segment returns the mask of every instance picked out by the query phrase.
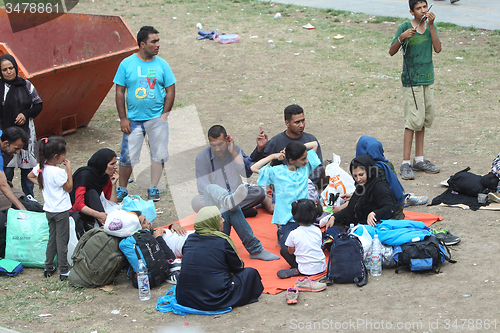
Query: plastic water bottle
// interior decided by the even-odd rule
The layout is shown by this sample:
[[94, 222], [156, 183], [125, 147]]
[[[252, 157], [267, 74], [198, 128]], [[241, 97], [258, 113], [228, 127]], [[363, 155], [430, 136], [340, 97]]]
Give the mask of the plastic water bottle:
[[348, 230], [348, 234], [352, 233], [352, 232], [354, 228], [354, 223], [351, 223], [349, 229]]
[[373, 276], [380, 276], [382, 273], [382, 246], [377, 234], [376, 233], [373, 242], [372, 248], [371, 261], [370, 274]]
[[148, 272], [147, 268], [142, 259], [138, 259], [137, 274], [137, 281], [139, 293], [139, 299], [142, 301], [146, 301], [150, 299], [151, 297], [150, 286]]

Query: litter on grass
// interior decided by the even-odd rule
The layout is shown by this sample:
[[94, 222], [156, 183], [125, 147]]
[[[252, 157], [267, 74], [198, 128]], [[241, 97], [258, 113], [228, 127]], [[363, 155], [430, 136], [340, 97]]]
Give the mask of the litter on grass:
[[311, 29], [315, 29], [317, 28], [309, 23], [305, 25], [304, 24], [303, 28], [311, 30]]

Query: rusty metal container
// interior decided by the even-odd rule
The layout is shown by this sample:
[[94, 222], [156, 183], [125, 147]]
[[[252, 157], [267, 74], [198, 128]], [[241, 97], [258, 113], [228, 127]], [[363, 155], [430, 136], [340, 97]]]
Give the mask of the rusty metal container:
[[5, 9], [0, 9], [0, 54], [10, 53], [17, 60], [21, 75], [33, 83], [43, 102], [43, 112], [34, 120], [38, 137], [54, 134], [61, 135], [76, 131], [77, 127], [84, 126], [88, 124], [113, 85], [113, 79], [120, 62], [125, 58], [138, 50], [136, 39], [122, 17], [83, 14], [7, 13]]

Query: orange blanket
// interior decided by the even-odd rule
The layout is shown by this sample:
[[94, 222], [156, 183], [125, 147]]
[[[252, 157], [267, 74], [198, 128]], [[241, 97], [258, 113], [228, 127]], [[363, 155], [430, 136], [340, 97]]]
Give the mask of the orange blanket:
[[[258, 270], [262, 278], [262, 282], [264, 286], [264, 293], [273, 294], [277, 294], [295, 285], [296, 277], [285, 279], [278, 278], [276, 274], [278, 270], [291, 268], [283, 258], [275, 261], [265, 261], [250, 259], [250, 255], [245, 249], [236, 233], [232, 230], [230, 235], [236, 246], [240, 256], [244, 262], [246, 267], [252, 267]], [[276, 233], [277, 227], [271, 223], [272, 215], [268, 213], [260, 208], [257, 217], [247, 219], [253, 230], [255, 235], [261, 242], [265, 249], [281, 257], [280, 254], [280, 249], [277, 243], [277, 235]], [[442, 216], [429, 214], [404, 211], [406, 219], [419, 221], [423, 221], [425, 225], [429, 226], [436, 221], [442, 220]], [[179, 221], [180, 225], [189, 230], [193, 230], [193, 226], [196, 215], [196, 212]], [[325, 275], [326, 272], [310, 277], [313, 279], [317, 279]]]

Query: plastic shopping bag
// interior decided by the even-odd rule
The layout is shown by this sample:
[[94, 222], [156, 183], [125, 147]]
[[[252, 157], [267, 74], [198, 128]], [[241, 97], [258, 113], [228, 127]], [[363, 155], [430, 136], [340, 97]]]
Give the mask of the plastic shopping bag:
[[329, 211], [327, 210], [333, 206], [339, 206], [343, 204], [344, 200], [339, 197], [345, 194], [352, 193], [355, 191], [355, 184], [353, 178], [344, 170], [340, 166], [341, 160], [340, 156], [333, 154], [333, 162], [328, 165], [325, 169], [325, 173], [329, 178], [329, 184], [321, 194], [321, 202], [324, 210]]
[[46, 249], [49, 237], [49, 228], [45, 213], [34, 212], [28, 211], [9, 209], [7, 216], [6, 251], [5, 258], [21, 262], [24, 267], [32, 267], [45, 268]]
[[353, 234], [358, 237], [363, 247], [364, 252], [363, 259], [366, 259], [366, 257], [371, 250], [373, 239], [366, 226], [361, 224], [359, 224], [353, 228], [351, 232], [351, 234]]
[[141, 226], [138, 217], [135, 213], [123, 210], [118, 210], [108, 214], [104, 226], [104, 231], [109, 235], [123, 238], [131, 236], [140, 229], [141, 231]]
[[123, 202], [122, 209], [126, 211], [141, 211], [144, 216], [152, 223], [156, 216], [156, 211], [155, 206], [153, 200], [149, 200], [147, 201], [143, 200], [140, 196], [136, 195], [129, 195], [124, 198]]

